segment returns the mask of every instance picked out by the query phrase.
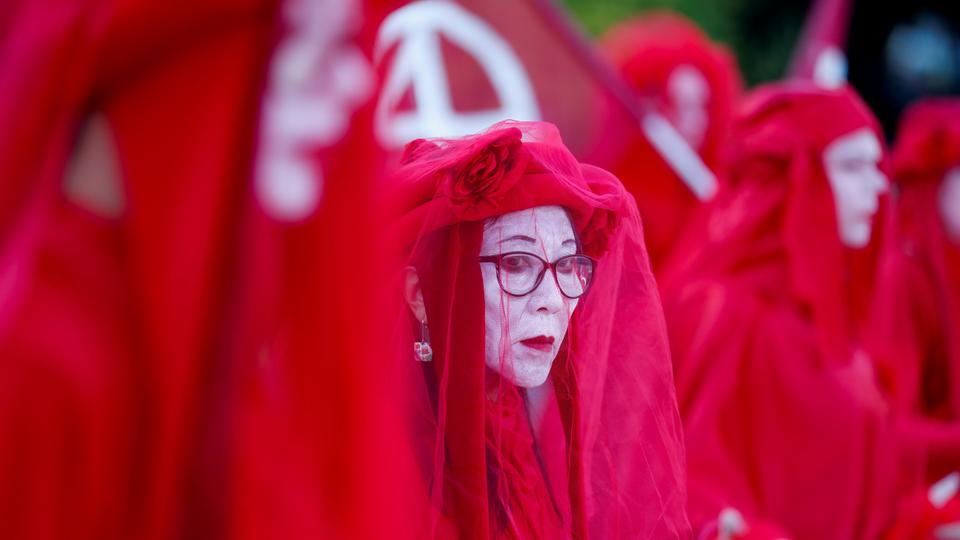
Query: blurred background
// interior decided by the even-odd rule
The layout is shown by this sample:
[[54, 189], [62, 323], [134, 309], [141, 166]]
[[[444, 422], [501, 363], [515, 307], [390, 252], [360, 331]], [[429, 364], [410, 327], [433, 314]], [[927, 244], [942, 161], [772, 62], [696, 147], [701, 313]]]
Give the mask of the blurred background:
[[[849, 79], [878, 115], [889, 136], [893, 132], [898, 117], [905, 105], [920, 96], [955, 94], [960, 90], [960, 2], [945, 0], [921, 0], [884, 3], [882, 10], [876, 1], [854, 0], [848, 41]], [[748, 87], [781, 78], [785, 74], [808, 12], [814, 2], [804, 0], [561, 0], [590, 35], [599, 36], [612, 25], [632, 15], [651, 10], [667, 9], [682, 13], [694, 21], [714, 40], [726, 44], [734, 52]]]

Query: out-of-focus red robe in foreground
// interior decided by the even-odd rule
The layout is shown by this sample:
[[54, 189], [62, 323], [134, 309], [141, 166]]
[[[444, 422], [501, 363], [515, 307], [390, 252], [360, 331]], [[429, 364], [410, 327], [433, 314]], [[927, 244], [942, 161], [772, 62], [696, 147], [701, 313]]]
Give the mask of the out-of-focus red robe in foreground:
[[[180, 2], [129, 0], [69, 2], [32, 0], [8, 2], [0, 14], [0, 211], [0, 515], [0, 537], [32, 540], [73, 538], [314, 537], [321, 531], [332, 536], [395, 537], [405, 529], [392, 519], [405, 509], [391, 479], [403, 469], [402, 451], [382, 452], [399, 441], [390, 438], [392, 396], [385, 356], [375, 349], [379, 327], [369, 322], [380, 300], [372, 248], [369, 203], [378, 161], [367, 114], [352, 114], [363, 104], [327, 98], [333, 66], [355, 68], [357, 56], [335, 54], [358, 26], [342, 23], [353, 2], [312, 3], [321, 11], [297, 10], [296, 23], [312, 23], [308, 51], [275, 50], [287, 33], [274, 0]], [[93, 215], [68, 201], [62, 184], [68, 162], [93, 116], [115, 166], [122, 207], [110, 218]], [[294, 219], [269, 211], [254, 181], [256, 167], [289, 132], [309, 182], [322, 182], [322, 196]], [[335, 125], [326, 138], [304, 136], [287, 122], [275, 130], [264, 112], [265, 91], [275, 73], [294, 77], [294, 91], [281, 84], [276, 105], [303, 98], [283, 112], [314, 112], [309, 127]]]

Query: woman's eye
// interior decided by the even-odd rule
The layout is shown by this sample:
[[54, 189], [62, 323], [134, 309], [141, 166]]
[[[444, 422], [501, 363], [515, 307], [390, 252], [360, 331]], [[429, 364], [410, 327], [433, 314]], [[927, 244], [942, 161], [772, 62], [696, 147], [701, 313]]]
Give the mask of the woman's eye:
[[525, 272], [530, 269], [531, 265], [529, 260], [525, 257], [521, 256], [508, 256], [501, 259], [501, 268], [507, 272], [516, 273], [520, 273]]
[[846, 173], [851, 174], [857, 173], [871, 165], [869, 161], [862, 159], [848, 159], [840, 162], [839, 166], [840, 170]]
[[569, 259], [564, 259], [566, 260], [559, 261], [556, 266], [556, 272], [563, 274], [569, 274], [573, 273], [574, 269], [573, 261]]

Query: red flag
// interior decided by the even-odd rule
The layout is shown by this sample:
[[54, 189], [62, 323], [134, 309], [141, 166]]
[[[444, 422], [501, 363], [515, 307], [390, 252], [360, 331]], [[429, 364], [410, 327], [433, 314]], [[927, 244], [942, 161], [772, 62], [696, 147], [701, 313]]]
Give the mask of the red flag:
[[581, 35], [560, 10], [541, 0], [448, 1], [423, 0], [391, 3], [379, 30], [376, 57], [384, 83], [377, 110], [376, 125], [378, 137], [393, 149], [416, 137], [473, 134], [502, 119], [547, 120], [559, 127], [566, 145], [579, 157], [592, 154], [611, 131], [641, 133], [642, 111], [633, 102], [630, 90], [598, 56], [585, 36]]
[[[375, 55], [384, 82], [376, 113], [377, 136], [387, 146], [398, 150], [404, 142], [420, 137], [455, 136], [479, 132], [501, 119], [545, 120], [557, 125], [567, 147], [581, 160], [616, 170], [624, 155], [634, 152], [638, 144], [663, 164], [670, 187], [662, 187], [660, 178], [621, 178], [638, 200], [643, 217], [658, 216], [655, 206], [670, 207], [676, 190], [694, 202], [710, 199], [717, 188], [717, 175], [654, 104], [642, 101], [597, 53], [592, 45], [553, 4], [541, 0], [447, 1], [421, 0], [412, 2], [395, 2], [380, 27]], [[678, 230], [672, 223], [664, 223], [673, 236]], [[661, 225], [654, 220], [645, 227], [654, 228]], [[651, 256], [659, 254], [658, 246], [652, 246]]]

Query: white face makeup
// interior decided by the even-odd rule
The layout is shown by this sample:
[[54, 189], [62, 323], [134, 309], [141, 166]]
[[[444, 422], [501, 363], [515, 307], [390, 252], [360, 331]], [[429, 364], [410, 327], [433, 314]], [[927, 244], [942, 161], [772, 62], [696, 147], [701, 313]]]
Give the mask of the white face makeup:
[[960, 167], [957, 167], [947, 172], [939, 190], [939, 208], [942, 220], [949, 238], [955, 243], [960, 243]]
[[708, 82], [700, 70], [693, 66], [684, 63], [672, 70], [667, 82], [667, 90], [674, 109], [673, 120], [674, 125], [691, 147], [697, 150], [702, 146], [709, 124], [708, 104], [711, 97], [711, 90]]
[[[567, 331], [569, 320], [578, 303], [578, 299], [570, 299], [561, 294], [551, 268], [547, 270], [539, 285], [529, 294], [518, 297], [503, 292], [499, 284], [495, 264], [481, 263], [480, 267], [483, 281], [485, 313], [485, 359], [487, 366], [518, 386], [527, 388], [539, 386], [545, 382]], [[528, 252], [550, 262], [564, 256], [576, 254], [577, 246], [573, 229], [565, 211], [559, 206], [542, 206], [502, 215], [485, 223], [480, 255], [485, 256], [511, 252]]]
[[878, 210], [880, 195], [888, 189], [888, 180], [878, 167], [882, 153], [881, 144], [872, 130], [865, 128], [840, 137], [829, 144], [823, 154], [823, 162], [834, 197], [840, 238], [844, 245], [853, 248], [865, 247], [870, 241], [873, 225], [873, 218]]

